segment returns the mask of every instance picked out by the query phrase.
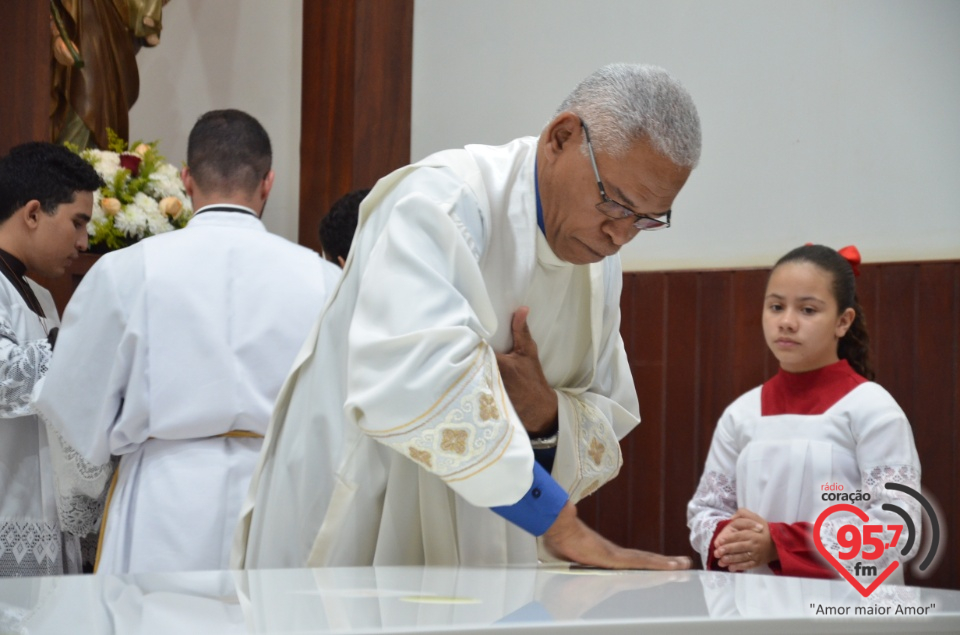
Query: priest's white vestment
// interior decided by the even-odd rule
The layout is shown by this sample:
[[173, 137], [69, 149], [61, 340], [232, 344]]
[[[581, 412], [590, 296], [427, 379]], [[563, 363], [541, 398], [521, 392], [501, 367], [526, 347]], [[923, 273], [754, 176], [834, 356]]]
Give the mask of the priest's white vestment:
[[511, 316], [520, 306], [530, 306], [528, 322], [547, 381], [558, 392], [559, 440], [552, 475], [576, 502], [615, 476], [621, 465], [619, 440], [640, 421], [636, 394], [619, 331], [622, 275], [618, 256], [590, 266], [575, 266], [557, 259], [537, 226], [535, 183], [536, 139], [529, 136], [500, 147], [475, 146], [439, 153], [383, 178], [361, 205], [360, 222], [341, 282], [281, 392], [237, 536], [232, 564], [252, 568], [313, 565], [489, 565], [538, 561], [537, 539], [487, 508], [514, 504], [532, 488], [534, 459], [530, 441], [505, 392], [494, 353], [512, 348]]
[[91, 463], [105, 464], [113, 454], [121, 457], [105, 518], [97, 572], [118, 573], [225, 568], [239, 512], [276, 397], [297, 352], [339, 277], [339, 270], [313, 252], [269, 233], [250, 209], [209, 205], [198, 212], [185, 229], [149, 238], [133, 246], [103, 256], [85, 277], [66, 309], [54, 359], [37, 404], [42, 415]]

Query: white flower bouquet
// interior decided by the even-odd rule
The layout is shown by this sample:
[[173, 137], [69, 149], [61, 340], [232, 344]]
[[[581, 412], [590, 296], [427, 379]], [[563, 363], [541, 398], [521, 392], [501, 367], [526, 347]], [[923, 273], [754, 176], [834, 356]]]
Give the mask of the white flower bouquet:
[[136, 142], [132, 150], [112, 130], [108, 130], [109, 150], [70, 148], [94, 167], [106, 184], [95, 193], [92, 218], [88, 226], [90, 252], [101, 253], [126, 247], [147, 237], [184, 227], [194, 212], [187, 196], [177, 168], [166, 161], [156, 150], [157, 141], [149, 143]]

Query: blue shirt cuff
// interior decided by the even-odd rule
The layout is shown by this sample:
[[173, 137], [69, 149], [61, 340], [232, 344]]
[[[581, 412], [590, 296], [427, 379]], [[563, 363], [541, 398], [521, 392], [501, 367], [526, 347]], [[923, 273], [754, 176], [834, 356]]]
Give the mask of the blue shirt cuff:
[[541, 464], [534, 462], [533, 484], [522, 499], [513, 505], [496, 507], [490, 509], [508, 521], [536, 536], [544, 534], [553, 524], [569, 498], [567, 493], [550, 475]]

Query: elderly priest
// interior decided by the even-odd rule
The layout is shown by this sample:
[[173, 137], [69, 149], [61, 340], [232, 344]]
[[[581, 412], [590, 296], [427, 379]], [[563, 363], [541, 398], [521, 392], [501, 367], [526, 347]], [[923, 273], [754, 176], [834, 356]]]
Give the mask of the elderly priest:
[[596, 566], [665, 569], [688, 568], [689, 560], [618, 547], [592, 531], [577, 518], [575, 503], [614, 477], [622, 464], [618, 441], [639, 423], [638, 401], [619, 331], [622, 276], [618, 250], [641, 231], [669, 228], [672, 203], [700, 157], [700, 123], [691, 97], [669, 73], [654, 67], [619, 64], [604, 67], [585, 79], [567, 98], [538, 137], [521, 138], [501, 147], [473, 145], [433, 155], [383, 178], [362, 203], [359, 228], [341, 282], [281, 392], [235, 544], [232, 564], [249, 567], [352, 565], [491, 565], [534, 562], [554, 557]]

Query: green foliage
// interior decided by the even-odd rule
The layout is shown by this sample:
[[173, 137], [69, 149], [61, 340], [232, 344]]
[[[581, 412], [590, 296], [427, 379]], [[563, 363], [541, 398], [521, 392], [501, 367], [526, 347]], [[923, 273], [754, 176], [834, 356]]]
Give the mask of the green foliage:
[[128, 151], [127, 143], [121, 139], [114, 130], [108, 127], [107, 129], [108, 143], [108, 150], [121, 154]]
[[127, 239], [124, 233], [114, 226], [113, 218], [107, 217], [102, 223], [92, 222], [87, 227], [92, 227], [94, 232], [90, 233], [89, 241], [90, 249], [96, 253], [110, 251], [120, 249], [136, 242], [136, 240]]

